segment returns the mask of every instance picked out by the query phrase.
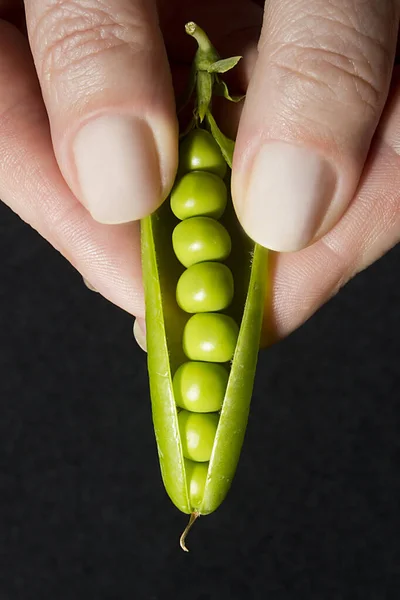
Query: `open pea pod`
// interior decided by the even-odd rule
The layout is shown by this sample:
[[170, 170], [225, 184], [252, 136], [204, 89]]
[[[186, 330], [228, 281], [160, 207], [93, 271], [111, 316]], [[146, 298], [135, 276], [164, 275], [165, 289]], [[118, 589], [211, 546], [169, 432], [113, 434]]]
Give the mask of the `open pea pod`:
[[[258, 354], [267, 280], [267, 251], [248, 238], [239, 224], [230, 197], [220, 223], [229, 233], [233, 243], [230, 255], [223, 262], [232, 272], [234, 283], [234, 298], [223, 314], [232, 318], [238, 326], [238, 333], [232, 359], [224, 366], [228, 371], [227, 383], [200, 497], [194, 506], [191, 499], [190, 480], [185, 457], [172, 378], [180, 366], [188, 360], [183, 349], [184, 330], [191, 316], [177, 304], [177, 284], [185, 269], [175, 254], [172, 242], [173, 231], [179, 223], [168, 200], [152, 215], [142, 220], [141, 227], [143, 275], [145, 293], [148, 366], [153, 420], [162, 476], [167, 493], [180, 511], [191, 515], [191, 522], [199, 515], [206, 515], [216, 510], [223, 501], [230, 487], [238, 462], [246, 430]], [[236, 64], [239, 58], [221, 60], [202, 30], [192, 23], [186, 26], [187, 32], [195, 37], [199, 45], [192, 74], [198, 83], [189, 85], [196, 95], [196, 108], [192, 127], [205, 126], [217, 143], [227, 164], [231, 166], [233, 143], [221, 133], [211, 113], [210, 88], [220, 86], [219, 72], [224, 72]], [[229, 189], [229, 172], [225, 179]], [[181, 546], [186, 550], [183, 539]], [[184, 139], [181, 147], [184, 152]], [[181, 165], [185, 157], [181, 157]]]

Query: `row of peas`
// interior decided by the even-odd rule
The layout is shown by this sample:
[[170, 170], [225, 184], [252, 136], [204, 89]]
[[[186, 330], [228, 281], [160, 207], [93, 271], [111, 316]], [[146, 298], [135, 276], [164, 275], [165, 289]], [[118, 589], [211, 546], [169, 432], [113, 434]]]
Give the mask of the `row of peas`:
[[202, 129], [195, 129], [187, 136], [182, 144], [180, 166], [184, 174], [177, 182], [171, 194], [171, 209], [180, 222], [173, 231], [172, 240], [175, 254], [186, 269], [178, 280], [176, 295], [179, 306], [186, 312], [192, 314], [183, 331], [183, 350], [189, 360], [180, 366], [173, 377], [175, 401], [179, 409], [178, 420], [187, 476], [190, 503], [193, 508], [198, 508], [202, 500], [210, 458], [229, 375], [226, 365], [233, 357], [239, 330], [235, 321], [229, 316], [222, 313], [232, 302], [234, 291], [233, 275], [223, 262], [231, 253], [231, 239], [225, 227], [218, 221], [224, 213], [227, 202], [227, 190], [223, 179], [226, 173], [227, 166], [218, 146], [210, 133]]

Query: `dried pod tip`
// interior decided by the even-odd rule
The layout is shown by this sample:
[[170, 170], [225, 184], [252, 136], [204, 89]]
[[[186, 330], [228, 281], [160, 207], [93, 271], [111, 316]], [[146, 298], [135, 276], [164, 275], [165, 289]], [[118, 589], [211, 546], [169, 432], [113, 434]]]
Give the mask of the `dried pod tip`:
[[186, 552], [189, 552], [185, 542], [186, 542], [186, 538], [190, 530], [197, 519], [200, 515], [198, 512], [195, 512], [191, 513], [190, 518], [188, 524], [182, 534], [180, 538], [180, 545], [182, 549]]

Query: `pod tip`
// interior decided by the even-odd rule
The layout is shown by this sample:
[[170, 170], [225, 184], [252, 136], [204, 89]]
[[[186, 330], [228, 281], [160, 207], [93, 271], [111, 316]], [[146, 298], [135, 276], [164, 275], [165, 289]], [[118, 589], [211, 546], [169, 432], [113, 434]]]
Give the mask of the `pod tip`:
[[186, 545], [186, 538], [190, 530], [197, 519], [200, 515], [200, 513], [196, 512], [192, 512], [194, 513], [191, 513], [189, 521], [187, 525], [180, 538], [180, 547], [181, 547], [183, 551], [188, 552], [190, 552], [189, 551]]

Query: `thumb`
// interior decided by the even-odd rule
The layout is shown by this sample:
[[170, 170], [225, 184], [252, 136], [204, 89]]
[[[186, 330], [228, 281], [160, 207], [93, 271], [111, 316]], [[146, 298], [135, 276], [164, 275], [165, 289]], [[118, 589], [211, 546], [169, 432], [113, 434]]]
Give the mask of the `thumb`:
[[100, 2], [93, 0], [82, 2], [59, 2], [44, 0], [26, 0], [25, 5], [30, 43], [50, 123], [53, 145], [58, 163], [65, 179], [76, 196], [98, 222], [114, 224], [140, 219], [156, 209], [169, 192], [175, 173], [177, 161], [177, 129], [172, 88], [166, 54], [157, 21], [155, 0], [116, 0], [112, 2]]
[[306, 246], [332, 228], [345, 211], [355, 192], [375, 129], [387, 97], [396, 45], [398, 25], [398, 11], [393, 0], [383, 0], [379, 3], [353, 2], [340, 3], [329, 0], [270, 0], [266, 5], [258, 58], [251, 80], [239, 128], [233, 166], [232, 191], [236, 210], [245, 230], [257, 242], [275, 251], [296, 251]]

